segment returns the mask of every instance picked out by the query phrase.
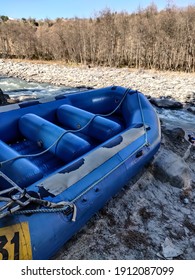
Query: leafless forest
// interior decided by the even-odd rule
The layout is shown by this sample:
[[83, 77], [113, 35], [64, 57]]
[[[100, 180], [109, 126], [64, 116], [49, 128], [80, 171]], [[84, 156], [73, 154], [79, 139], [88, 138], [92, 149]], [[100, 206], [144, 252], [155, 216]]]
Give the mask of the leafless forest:
[[30, 59], [62, 61], [69, 63], [92, 65], [99, 65], [117, 67], [125, 67], [140, 68], [191, 72], [195, 72], [195, 6], [189, 6], [183, 9], [172, 6], [158, 12], [156, 5], [150, 5], [145, 9], [141, 9], [134, 13], [129, 14], [126, 12], [117, 13], [107, 9], [100, 12], [92, 18], [88, 19], [83, 19], [77, 18], [69, 19], [59, 18], [55, 20], [46, 19], [42, 20], [30, 19], [11, 20], [6, 16], [0, 16], [0, 58], [9, 58]]

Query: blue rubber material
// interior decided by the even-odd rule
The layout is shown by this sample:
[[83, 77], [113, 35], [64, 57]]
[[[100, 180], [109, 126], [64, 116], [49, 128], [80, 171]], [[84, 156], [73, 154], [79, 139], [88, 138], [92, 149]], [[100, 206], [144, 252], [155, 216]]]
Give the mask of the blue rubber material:
[[[32, 184], [43, 177], [43, 174], [37, 166], [36, 166], [28, 160], [23, 158], [19, 158], [19, 159], [9, 162], [11, 163], [4, 164], [1, 168], [0, 166], [0, 170], [19, 186], [23, 188], [31, 184]], [[0, 161], [5, 161], [16, 157], [20, 155], [20, 154], [15, 151], [10, 147], [6, 144], [4, 142], [0, 141]], [[4, 189], [9, 186], [8, 185], [5, 181], [2, 185], [1, 181], [4, 180], [1, 176], [0, 179], [0, 190]]]
[[57, 115], [58, 119], [63, 125], [72, 129], [77, 129], [83, 127], [91, 120], [93, 121], [87, 127], [84, 131], [84, 133], [101, 141], [105, 141], [109, 139], [117, 134], [122, 130], [121, 125], [113, 121], [100, 116], [96, 116], [92, 113], [70, 105], [63, 105], [59, 107], [57, 111]]
[[38, 143], [45, 149], [49, 148], [63, 133], [65, 133], [55, 145], [53, 145], [50, 151], [64, 161], [68, 162], [74, 159], [88, 151], [91, 147], [89, 143], [83, 139], [71, 133], [66, 133], [66, 130], [63, 129], [40, 117], [33, 114], [26, 114], [20, 118], [19, 123], [19, 128], [21, 132], [26, 138]]

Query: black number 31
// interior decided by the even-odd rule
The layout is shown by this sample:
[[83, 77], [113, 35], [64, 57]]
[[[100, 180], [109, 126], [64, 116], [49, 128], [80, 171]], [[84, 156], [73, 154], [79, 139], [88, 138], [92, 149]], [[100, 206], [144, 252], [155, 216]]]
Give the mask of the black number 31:
[[[10, 259], [9, 258], [9, 253], [7, 249], [6, 250], [5, 246], [8, 242], [8, 240], [6, 236], [4, 235], [2, 236], [0, 236], [0, 254], [1, 254], [3, 258], [1, 259], [6, 260]], [[14, 260], [19, 260], [19, 232], [15, 232], [13, 237], [10, 242], [10, 243], [14, 245]]]

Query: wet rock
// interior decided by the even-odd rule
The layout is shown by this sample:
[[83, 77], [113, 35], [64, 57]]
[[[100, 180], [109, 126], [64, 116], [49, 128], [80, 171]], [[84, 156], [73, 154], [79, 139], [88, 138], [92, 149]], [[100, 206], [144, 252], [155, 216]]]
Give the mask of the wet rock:
[[11, 98], [9, 99], [7, 104], [15, 104], [20, 102], [19, 99], [14, 98], [16, 99]]
[[0, 88], [0, 105], [4, 105], [8, 104], [8, 99], [10, 98], [8, 94], [4, 94], [2, 90]]
[[195, 115], [195, 106], [192, 106], [187, 109], [187, 110]]
[[195, 92], [193, 92], [189, 94], [186, 96], [185, 102], [189, 104], [194, 105], [195, 101]]
[[161, 149], [161, 151], [156, 158], [153, 163], [152, 170], [155, 178], [159, 179], [162, 182], [168, 182], [173, 186], [179, 188], [187, 187], [190, 183], [190, 170], [188, 166], [183, 159], [173, 152], [169, 150]]
[[20, 101], [19, 102], [27, 101], [30, 101], [38, 99], [37, 96], [35, 96], [31, 94], [32, 95], [28, 94], [30, 95], [21, 95], [16, 98]]
[[160, 108], [173, 109], [179, 109], [183, 108], [183, 104], [180, 102], [176, 101], [172, 99], [164, 98], [151, 98], [150, 101], [151, 103]]
[[176, 127], [174, 128], [169, 130], [168, 128], [165, 132], [166, 133], [168, 133], [170, 137], [174, 139], [174, 140], [178, 140], [182, 141], [183, 140], [185, 136], [185, 132], [182, 128], [178, 127]]

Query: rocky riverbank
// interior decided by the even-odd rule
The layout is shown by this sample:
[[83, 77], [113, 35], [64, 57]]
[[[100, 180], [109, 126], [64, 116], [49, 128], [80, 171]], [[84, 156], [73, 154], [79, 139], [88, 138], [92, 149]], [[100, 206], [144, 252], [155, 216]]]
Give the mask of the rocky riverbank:
[[195, 133], [195, 118], [193, 114], [195, 91], [195, 75], [182, 73], [168, 73], [140, 70], [101, 68], [75, 67], [53, 64], [37, 64], [25, 62], [17, 62], [0, 60], [0, 74], [22, 78], [29, 81], [46, 82], [54, 84], [75, 87], [80, 86], [97, 87], [109, 86], [113, 84], [133, 88], [141, 91], [148, 96], [154, 105], [161, 108], [163, 100], [170, 102], [176, 99], [176, 106], [183, 107], [187, 106], [192, 109], [191, 115], [194, 120], [186, 126], [182, 121], [175, 122], [165, 118], [161, 118], [162, 138], [161, 148], [151, 163], [119, 192], [114, 198], [110, 200], [104, 208], [91, 219], [83, 229], [70, 240], [54, 258], [59, 259], [195, 259], [195, 146], [187, 137], [187, 130]]
[[80, 87], [84, 86], [97, 88], [114, 85], [129, 87], [136, 89], [142, 92], [146, 95], [150, 95], [152, 97], [170, 97], [180, 102], [194, 102], [195, 98], [195, 74], [166, 72], [161, 72], [139, 69], [141, 70], [135, 70], [127, 68], [117, 68], [95, 67], [84, 66], [74, 67], [61, 64], [33, 63], [20, 61], [6, 60], [0, 59], [0, 75], [12, 76], [24, 79], [28, 81], [34, 81], [42, 83], [50, 83], [56, 85], [60, 85], [72, 87]]

